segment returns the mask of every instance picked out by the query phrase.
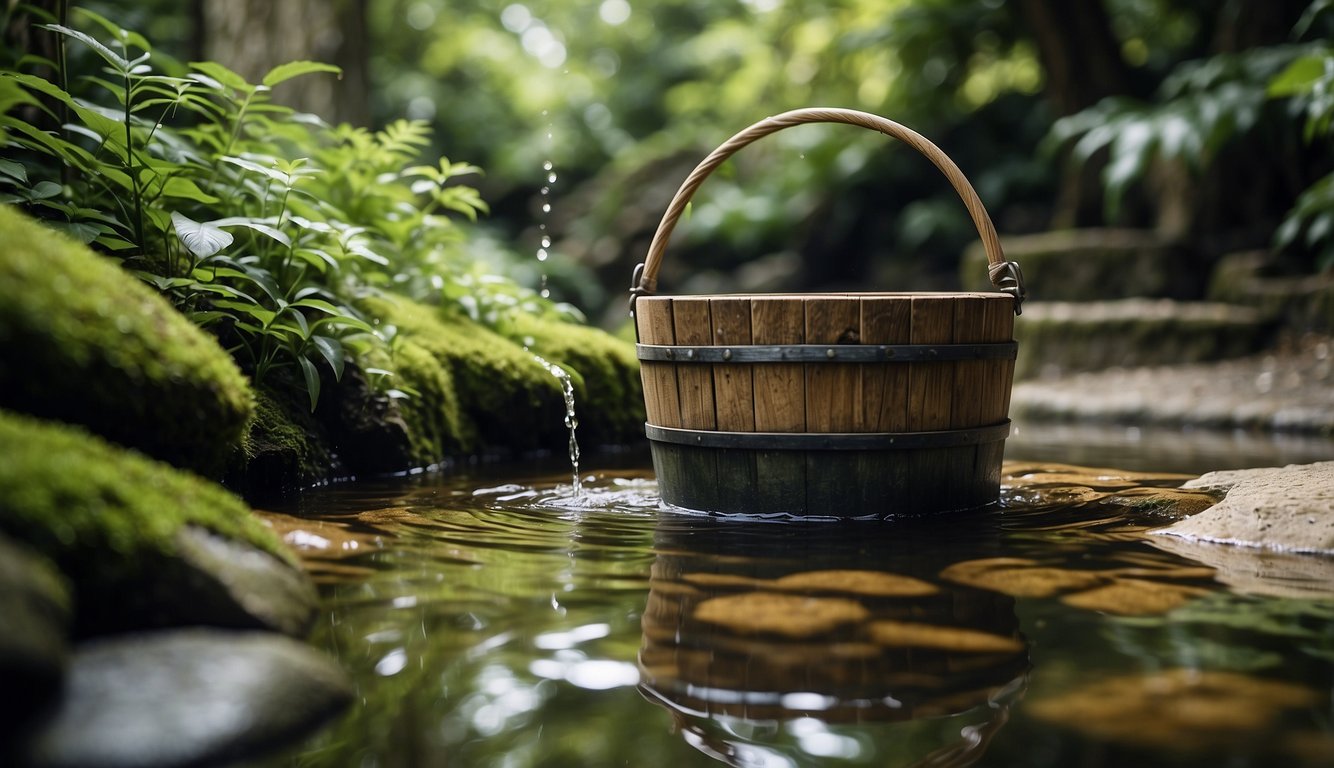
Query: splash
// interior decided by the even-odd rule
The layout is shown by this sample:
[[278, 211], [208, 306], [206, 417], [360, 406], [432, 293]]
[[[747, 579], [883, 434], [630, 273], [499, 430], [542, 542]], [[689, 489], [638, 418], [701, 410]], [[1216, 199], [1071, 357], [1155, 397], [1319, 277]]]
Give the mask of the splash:
[[578, 425], [578, 419], [576, 414], [574, 390], [571, 378], [566, 371], [559, 366], [546, 360], [537, 354], [533, 354], [534, 359], [540, 364], [560, 382], [564, 400], [565, 410], [564, 423], [569, 432], [568, 452], [572, 468], [572, 493], [573, 497], [579, 497], [582, 491], [579, 464], [580, 460], [580, 451], [577, 440], [576, 433]]

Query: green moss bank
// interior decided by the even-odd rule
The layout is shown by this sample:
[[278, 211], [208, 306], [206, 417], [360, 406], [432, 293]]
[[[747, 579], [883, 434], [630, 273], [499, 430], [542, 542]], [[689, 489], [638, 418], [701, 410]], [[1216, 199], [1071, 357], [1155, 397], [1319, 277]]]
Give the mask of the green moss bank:
[[254, 407], [247, 380], [215, 340], [175, 311], [166, 300], [109, 260], [5, 206], [0, 208], [0, 343], [0, 407], [87, 427], [97, 434], [173, 464], [216, 477], [241, 438]]
[[402, 383], [414, 390], [415, 396], [398, 402], [415, 441], [414, 451], [419, 457], [434, 452], [435, 457], [541, 450], [563, 450], [568, 436], [564, 423], [564, 401], [559, 381], [538, 362], [534, 353], [568, 371], [575, 385], [581, 440], [585, 445], [625, 443], [642, 435], [643, 404], [633, 346], [596, 329], [526, 317], [515, 322], [516, 340], [442, 310], [403, 299], [384, 297], [366, 300], [364, 308], [383, 322], [395, 325], [400, 336], [395, 361]]
[[294, 566], [293, 557], [242, 501], [212, 483], [112, 445], [73, 428], [0, 411], [0, 516], [0, 532], [9, 535], [52, 561], [72, 584], [79, 626], [86, 631], [190, 622], [190, 588], [171, 567], [179, 530], [192, 525], [249, 544]]
[[515, 321], [514, 328], [521, 342], [544, 358], [557, 363], [571, 373], [576, 392], [576, 409], [579, 420], [579, 438], [582, 444], [591, 446], [628, 444], [642, 439], [645, 417], [643, 390], [634, 345], [598, 329], [524, 316]]

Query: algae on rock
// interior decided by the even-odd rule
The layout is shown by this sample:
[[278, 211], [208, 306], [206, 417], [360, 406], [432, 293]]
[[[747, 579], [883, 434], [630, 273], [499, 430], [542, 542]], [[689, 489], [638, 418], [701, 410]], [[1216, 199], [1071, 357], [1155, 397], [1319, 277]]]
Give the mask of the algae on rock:
[[217, 475], [239, 442], [254, 409], [247, 379], [215, 340], [177, 312], [166, 300], [110, 260], [20, 214], [13, 206], [0, 205], [0, 330], [0, 407], [86, 427], [109, 440], [203, 474]]

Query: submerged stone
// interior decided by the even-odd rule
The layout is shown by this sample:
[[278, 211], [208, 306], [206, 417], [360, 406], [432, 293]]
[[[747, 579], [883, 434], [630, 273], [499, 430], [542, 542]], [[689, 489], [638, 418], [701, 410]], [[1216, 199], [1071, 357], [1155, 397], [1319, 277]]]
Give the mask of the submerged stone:
[[698, 604], [695, 609], [694, 618], [701, 622], [723, 626], [734, 632], [746, 634], [769, 633], [795, 638], [812, 637], [828, 633], [842, 626], [865, 620], [870, 614], [862, 605], [853, 600], [841, 598], [821, 598], [758, 592], [752, 592], [708, 599]]
[[1284, 711], [1317, 705], [1322, 696], [1316, 691], [1300, 685], [1234, 673], [1188, 669], [1172, 669], [1161, 672], [1104, 679], [1075, 690], [1026, 702], [1024, 711], [1039, 720], [1076, 730], [1094, 739], [1143, 748], [1223, 752], [1264, 737]]
[[229, 455], [237, 448], [254, 406], [246, 378], [215, 339], [186, 319], [155, 291], [110, 260], [18, 213], [13, 207], [0, 205], [0, 354], [0, 407], [85, 427], [114, 442], [134, 448], [166, 462], [212, 476], [219, 476]]
[[1110, 583], [1064, 596], [1061, 601], [1073, 607], [1125, 616], [1139, 616], [1165, 614], [1199, 597], [1209, 594], [1208, 590], [1187, 586], [1139, 579], [1119, 578]]
[[896, 621], [874, 621], [869, 626], [870, 635], [876, 642], [889, 647], [924, 648], [965, 653], [999, 653], [1008, 654], [1021, 653], [1026, 650], [1026, 645], [1021, 639], [963, 627], [943, 626]]
[[90, 643], [77, 648], [60, 709], [30, 740], [28, 762], [35, 768], [155, 768], [226, 764], [252, 758], [302, 737], [347, 706], [353, 690], [336, 661], [299, 642], [268, 633], [242, 633], [202, 630], [185, 630], [115, 637]]

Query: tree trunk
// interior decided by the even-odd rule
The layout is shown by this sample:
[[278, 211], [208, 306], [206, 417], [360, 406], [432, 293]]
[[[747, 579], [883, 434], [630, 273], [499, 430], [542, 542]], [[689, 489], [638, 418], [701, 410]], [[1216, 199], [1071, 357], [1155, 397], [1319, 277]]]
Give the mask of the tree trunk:
[[331, 121], [365, 125], [370, 123], [368, 95], [368, 48], [366, 36], [366, 0], [196, 0], [201, 27], [202, 56], [235, 70], [251, 82], [259, 82], [272, 67], [294, 60], [312, 60], [338, 65], [343, 71], [341, 78], [320, 74], [304, 76], [274, 88], [274, 100]]
[[[1046, 77], [1044, 92], [1056, 116], [1068, 116], [1091, 106], [1105, 97], [1133, 93], [1135, 78], [1122, 56], [1102, 0], [1020, 0], [1017, 4], [1018, 12], [1034, 43]], [[1103, 218], [1104, 200], [1100, 178], [1105, 156], [1064, 169], [1051, 223], [1056, 229], [1099, 223]]]

